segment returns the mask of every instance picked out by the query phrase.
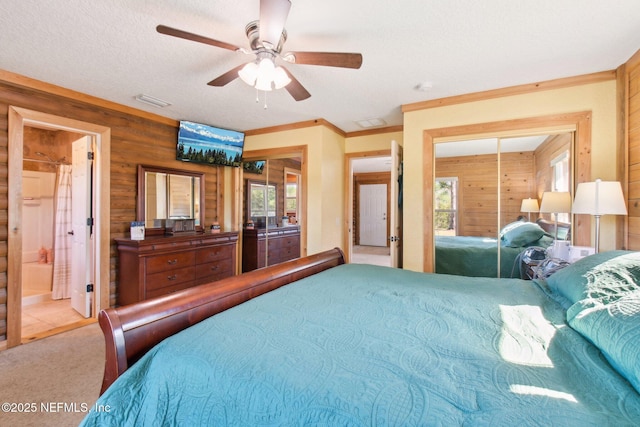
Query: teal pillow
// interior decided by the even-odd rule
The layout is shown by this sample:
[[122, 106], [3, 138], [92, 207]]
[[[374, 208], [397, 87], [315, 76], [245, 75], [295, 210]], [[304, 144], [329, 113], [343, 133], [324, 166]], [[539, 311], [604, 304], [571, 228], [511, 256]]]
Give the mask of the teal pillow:
[[538, 225], [534, 223], [521, 221], [518, 221], [505, 226], [501, 232], [501, 238], [506, 246], [513, 247], [525, 247], [539, 240], [546, 232]]
[[640, 287], [635, 283], [635, 290], [626, 292], [613, 302], [605, 303], [603, 299], [592, 299], [574, 304], [568, 311], [567, 318], [569, 325], [598, 347], [616, 370], [630, 382], [640, 394]]
[[640, 252], [622, 251], [610, 251], [589, 256], [582, 259], [550, 276], [546, 283], [553, 292], [568, 300], [567, 320], [570, 326], [599, 348], [615, 369], [622, 375], [640, 392]]
[[603, 294], [608, 298], [614, 300], [621, 286], [624, 290], [631, 284], [640, 282], [640, 252], [624, 251], [619, 250], [599, 253], [583, 258], [551, 275], [547, 280], [547, 284], [551, 291], [565, 298], [572, 304], [589, 297], [595, 297]]

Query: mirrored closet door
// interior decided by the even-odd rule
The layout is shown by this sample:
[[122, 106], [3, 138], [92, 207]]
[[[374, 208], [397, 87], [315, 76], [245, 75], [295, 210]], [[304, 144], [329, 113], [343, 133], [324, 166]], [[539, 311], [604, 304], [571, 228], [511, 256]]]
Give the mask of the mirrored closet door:
[[539, 206], [545, 193], [572, 192], [573, 182], [571, 163], [573, 133], [529, 135], [489, 138], [463, 139], [434, 143], [433, 222], [436, 272], [469, 276], [498, 277], [521, 277], [519, 254], [528, 246], [546, 247], [553, 244], [556, 218], [562, 226], [562, 238], [570, 239], [570, 207], [564, 212], [540, 212]]

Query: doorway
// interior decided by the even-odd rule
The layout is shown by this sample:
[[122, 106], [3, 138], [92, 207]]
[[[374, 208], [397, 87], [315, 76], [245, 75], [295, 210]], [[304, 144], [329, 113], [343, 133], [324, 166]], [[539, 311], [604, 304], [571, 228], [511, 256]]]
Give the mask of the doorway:
[[[99, 238], [108, 234], [108, 175], [102, 171], [108, 171], [110, 136], [109, 128], [14, 107], [9, 108], [9, 218], [8, 255], [7, 348], [94, 322], [99, 308], [108, 305], [108, 286], [99, 286], [108, 283], [109, 238]], [[34, 267], [41, 274], [33, 276]], [[42, 288], [33, 292], [33, 286]], [[68, 213], [67, 218], [58, 210]], [[35, 211], [32, 205], [40, 205]], [[107, 154], [100, 152], [106, 148]]]
[[[344, 245], [347, 258], [351, 263], [364, 263], [395, 267], [401, 267], [401, 234], [402, 230], [401, 221], [401, 150], [395, 141], [391, 141], [391, 150], [347, 154], [345, 158], [345, 170], [347, 174], [345, 194], [347, 237]], [[372, 220], [376, 223], [375, 227], [368, 226], [368, 212], [372, 212]], [[370, 228], [376, 228], [376, 232], [368, 233]]]

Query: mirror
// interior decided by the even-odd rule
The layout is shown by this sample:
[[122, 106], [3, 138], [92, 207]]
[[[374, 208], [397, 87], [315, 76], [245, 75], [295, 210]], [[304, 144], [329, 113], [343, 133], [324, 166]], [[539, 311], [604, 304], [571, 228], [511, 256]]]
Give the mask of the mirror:
[[247, 180], [247, 218], [251, 219], [257, 228], [273, 227], [277, 226], [276, 206], [277, 194], [277, 189], [276, 185], [263, 181]]
[[163, 229], [166, 219], [194, 219], [197, 228], [201, 228], [203, 224], [204, 206], [204, 173], [152, 166], [138, 165], [138, 186], [137, 221], [144, 221], [147, 229]]
[[543, 193], [553, 191], [571, 192], [573, 183], [571, 167], [573, 132], [502, 138], [489, 138], [459, 141], [437, 142], [434, 147], [435, 159], [433, 228], [435, 241], [435, 271], [441, 273], [493, 277], [521, 277], [518, 255], [528, 246], [539, 246], [546, 247], [553, 243], [553, 237], [539, 236], [526, 242], [501, 239], [506, 226], [518, 221], [536, 223], [545, 231], [557, 218], [559, 222], [570, 223], [570, 212], [556, 214], [521, 211], [523, 200], [530, 198], [537, 201], [539, 207]]

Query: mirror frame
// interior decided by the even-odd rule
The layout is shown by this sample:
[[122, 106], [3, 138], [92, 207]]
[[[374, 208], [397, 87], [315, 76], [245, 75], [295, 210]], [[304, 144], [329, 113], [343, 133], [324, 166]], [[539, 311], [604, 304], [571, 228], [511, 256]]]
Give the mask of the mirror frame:
[[[425, 179], [423, 190], [423, 272], [433, 272], [435, 267], [435, 254], [434, 237], [432, 228], [433, 220], [433, 213], [431, 208], [433, 200], [433, 180], [435, 176], [434, 163], [434, 141], [443, 138], [453, 138], [484, 135], [488, 135], [506, 137], [514, 133], [531, 132], [569, 131], [576, 132], [572, 151], [574, 158], [572, 164], [573, 178], [573, 192], [579, 183], [591, 181], [591, 111], [580, 111], [582, 112], [563, 113], [517, 119], [461, 125], [449, 127], [428, 129], [423, 129], [423, 157], [422, 162]], [[572, 221], [572, 238], [575, 245], [582, 246], [590, 246], [590, 215], [574, 215]]]
[[[146, 172], [164, 173], [185, 176], [200, 178], [200, 194], [198, 195], [200, 207], [199, 224], [196, 228], [199, 231], [203, 229], [205, 214], [205, 173], [164, 167], [139, 164], [137, 168], [137, 192], [136, 215], [136, 221], [146, 221], [145, 215], [146, 195], [145, 176]], [[164, 234], [165, 227], [155, 228], [144, 226], [149, 234]]]

